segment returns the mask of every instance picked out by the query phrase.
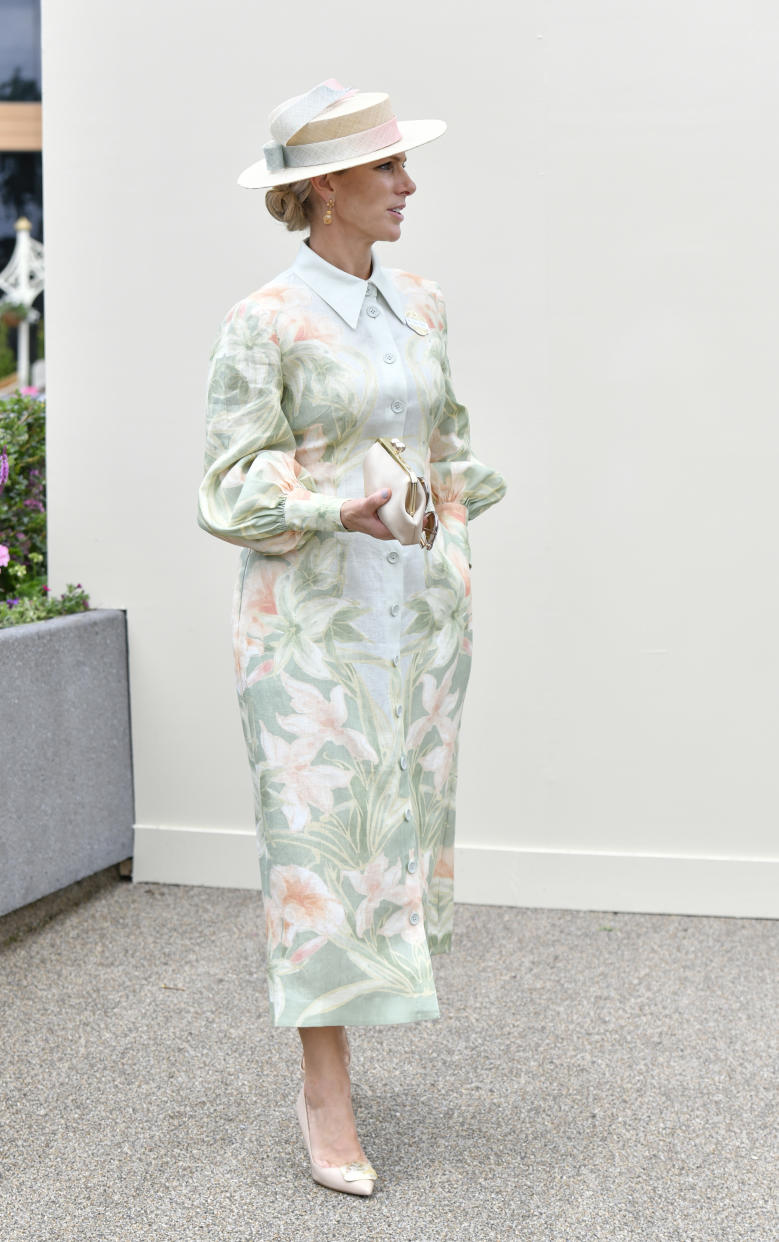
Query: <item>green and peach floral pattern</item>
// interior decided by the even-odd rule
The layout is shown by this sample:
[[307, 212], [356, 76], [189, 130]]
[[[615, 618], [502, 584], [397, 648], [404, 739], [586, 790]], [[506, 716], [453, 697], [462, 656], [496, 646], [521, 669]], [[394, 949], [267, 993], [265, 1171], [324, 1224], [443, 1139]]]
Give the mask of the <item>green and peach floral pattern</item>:
[[[287, 273], [230, 308], [214, 344], [209, 371], [206, 469], [198, 503], [203, 529], [242, 548], [233, 609], [236, 683], [254, 786], [272, 1019], [276, 1025], [369, 1024], [435, 1018], [439, 1013], [430, 956], [452, 947], [453, 865], [458, 734], [472, 656], [469, 520], [502, 497], [506, 483], [472, 455], [467, 411], [454, 399], [446, 351], [446, 315], [438, 286], [405, 273], [384, 271], [374, 261], [374, 310], [349, 324], [338, 291], [356, 292], [308, 251]], [[429, 477], [442, 527], [431, 552], [344, 531], [338, 515], [343, 498], [362, 494], [361, 459], [377, 435], [401, 435], [410, 457]], [[425, 321], [427, 334], [408, 327], [403, 314]]]

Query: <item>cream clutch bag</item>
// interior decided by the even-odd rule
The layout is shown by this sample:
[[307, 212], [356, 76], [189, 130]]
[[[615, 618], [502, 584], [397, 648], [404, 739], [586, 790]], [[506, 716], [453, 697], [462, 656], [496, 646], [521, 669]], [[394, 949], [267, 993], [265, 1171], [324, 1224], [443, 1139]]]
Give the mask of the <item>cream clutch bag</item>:
[[363, 465], [365, 496], [385, 488], [391, 488], [391, 498], [377, 510], [377, 514], [396, 539], [403, 545], [419, 544], [427, 550], [432, 547], [438, 529], [438, 519], [431, 502], [429, 490], [424, 478], [415, 474], [404, 460], [405, 444], [398, 439], [378, 438], [366, 454]]

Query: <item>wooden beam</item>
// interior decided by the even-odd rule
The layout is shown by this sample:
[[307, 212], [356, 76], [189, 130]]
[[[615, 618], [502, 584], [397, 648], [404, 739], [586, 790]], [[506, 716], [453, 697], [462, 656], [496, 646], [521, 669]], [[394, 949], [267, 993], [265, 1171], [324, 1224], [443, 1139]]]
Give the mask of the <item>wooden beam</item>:
[[40, 102], [0, 102], [0, 152], [17, 151], [40, 151], [42, 147], [42, 106]]

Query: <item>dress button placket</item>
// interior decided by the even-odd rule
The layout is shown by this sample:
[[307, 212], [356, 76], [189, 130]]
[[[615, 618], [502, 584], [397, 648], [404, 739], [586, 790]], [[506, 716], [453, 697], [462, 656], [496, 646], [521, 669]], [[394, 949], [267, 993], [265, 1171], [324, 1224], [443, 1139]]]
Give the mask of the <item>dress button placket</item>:
[[406, 372], [404, 365], [395, 365], [403, 361], [393, 329], [399, 326], [393, 311], [383, 303], [375, 286], [369, 282], [366, 288], [364, 309], [377, 352], [383, 363], [382, 372], [384, 379], [381, 385], [381, 396], [388, 421], [384, 434], [395, 436], [404, 434], [405, 416], [408, 407]]
[[[405, 370], [400, 361], [397, 342], [392, 331], [393, 315], [378, 298], [376, 288], [369, 284], [366, 292], [365, 309], [369, 330], [383, 364], [382, 398], [384, 410], [391, 421], [383, 434], [398, 435], [402, 430], [407, 407]], [[399, 842], [401, 857], [411, 861], [410, 875], [417, 867], [413, 857], [420, 846], [409, 800], [409, 761], [405, 749], [406, 745], [404, 711], [400, 702], [401, 684], [393, 678], [394, 689], [392, 710], [397, 726], [395, 737], [395, 753], [398, 765], [398, 790], [402, 807], [403, 841]], [[385, 551], [385, 595], [391, 641], [397, 645], [395, 654], [390, 656], [392, 666], [399, 669], [402, 626], [402, 604], [404, 597], [404, 560], [397, 545]], [[413, 911], [412, 923], [419, 922], [419, 915]]]

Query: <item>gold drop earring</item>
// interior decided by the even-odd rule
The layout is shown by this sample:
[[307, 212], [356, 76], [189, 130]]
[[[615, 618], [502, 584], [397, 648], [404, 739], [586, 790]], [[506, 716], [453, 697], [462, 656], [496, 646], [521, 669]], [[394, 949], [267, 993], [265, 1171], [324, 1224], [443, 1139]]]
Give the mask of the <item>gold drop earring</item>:
[[326, 225], [330, 225], [333, 220], [333, 211], [335, 204], [335, 200], [331, 197], [327, 202], [325, 211], [323, 217], [323, 223]]

